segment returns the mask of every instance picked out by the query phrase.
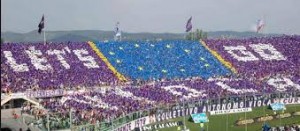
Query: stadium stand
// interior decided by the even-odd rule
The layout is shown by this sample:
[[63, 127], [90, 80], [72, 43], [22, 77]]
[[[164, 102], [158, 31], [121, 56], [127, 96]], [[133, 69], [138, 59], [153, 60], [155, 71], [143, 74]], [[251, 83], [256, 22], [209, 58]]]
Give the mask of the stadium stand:
[[120, 72], [134, 80], [135, 79], [149, 80], [162, 79], [186, 78], [191, 77], [196, 77], [207, 78], [215, 76], [228, 75], [232, 73], [226, 68], [203, 47], [199, 42], [193, 41], [174, 40], [172, 41], [155, 41], [151, 42], [139, 41], [131, 42], [133, 41], [119, 42], [98, 42], [97, 46], [103, 53], [111, 63]]
[[[281, 37], [218, 40], [207, 40], [201, 42], [187, 41], [169, 41], [147, 42], [143, 41], [129, 42], [99, 42], [95, 44], [91, 42], [77, 43], [53, 43], [49, 44], [29, 43], [5, 43], [1, 45], [1, 93], [18, 93], [32, 97], [27, 92], [51, 91], [62, 90], [60, 95], [47, 94], [43, 97], [37, 92], [38, 100], [45, 109], [35, 107], [30, 104], [23, 104], [22, 113], [35, 116], [38, 121], [30, 123], [44, 129], [47, 122], [47, 114], [52, 114], [49, 116], [51, 129], [61, 129], [68, 128], [72, 125], [76, 126], [90, 124], [95, 124], [103, 121], [108, 122], [131, 113], [176, 104], [184, 99], [188, 102], [196, 100], [203, 100], [221, 98], [231, 96], [252, 95], [262, 93], [294, 93], [300, 91], [300, 36], [279, 36]], [[123, 84], [126, 79], [127, 83]]]
[[217, 51], [224, 59], [230, 62], [238, 71], [238, 75], [259, 77], [260, 78], [278, 74], [299, 75], [300, 73], [299, 66], [300, 68], [300, 53], [299, 55], [300, 47], [300, 37], [296, 35], [294, 36], [288, 36], [272, 37], [260, 38], [238, 39], [228, 39], [206, 40], [207, 45], [212, 49]]
[[67, 89], [87, 86], [104, 85], [109, 85], [115, 83], [117, 80], [111, 71], [107, 68], [105, 64], [94, 52], [87, 43], [79, 43], [70, 42], [66, 43], [54, 43], [43, 45], [45, 44], [33, 43], [5, 43], [1, 45], [2, 50], [1, 53], [1, 91], [22, 92], [28, 89], [37, 90], [58, 89], [60, 88]]
[[[255, 80], [255, 82], [244, 80], [238, 80], [227, 79], [223, 80], [210, 80], [209, 82], [202, 80], [171, 81], [167, 81], [143, 86], [114, 87], [107, 89], [104, 91], [95, 91], [95, 90], [67, 95], [61, 98], [48, 100], [43, 99], [43, 103], [46, 108], [56, 112], [66, 111], [69, 112], [68, 108], [71, 107], [76, 112], [78, 112], [77, 117], [80, 117], [84, 114], [88, 114], [86, 118], [76, 118], [83, 122], [83, 119], [90, 120], [94, 118], [107, 119], [111, 117], [114, 118], [140, 110], [148, 109], [160, 105], [166, 105], [176, 103], [184, 98], [191, 100], [196, 99], [200, 99], [215, 98], [229, 96], [233, 96], [245, 94], [258, 94], [263, 92], [270, 93], [278, 91], [277, 89], [263, 81]], [[300, 89], [299, 84], [297, 85], [289, 87], [284, 92], [292, 92]], [[260, 86], [266, 85], [265, 89]], [[224, 89], [224, 85], [228, 87]]]

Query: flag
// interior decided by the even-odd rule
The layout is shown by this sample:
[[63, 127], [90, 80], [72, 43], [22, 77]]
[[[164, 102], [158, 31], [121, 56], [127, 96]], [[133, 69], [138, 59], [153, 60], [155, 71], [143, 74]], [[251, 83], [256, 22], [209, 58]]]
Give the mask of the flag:
[[116, 34], [115, 35], [116, 37], [121, 36], [121, 31], [119, 29], [119, 22], [117, 22], [115, 32]]
[[186, 27], [186, 32], [187, 32], [191, 31], [192, 27], [192, 22], [191, 24], [192, 17], [190, 17], [187, 22]]
[[120, 31], [116, 33], [117, 38], [119, 36], [121, 36], [121, 32]]
[[119, 31], [119, 27], [117, 26], [119, 26], [119, 22], [117, 22], [115, 30], [115, 34], [116, 33]]
[[263, 28], [265, 24], [263, 20], [261, 19], [260, 18], [257, 22], [256, 30], [257, 34], [261, 29], [262, 31], [262, 27]]
[[43, 28], [44, 28], [44, 15], [43, 15], [41, 20], [38, 26], [39, 29], [38, 30], [39, 35], [41, 33]]

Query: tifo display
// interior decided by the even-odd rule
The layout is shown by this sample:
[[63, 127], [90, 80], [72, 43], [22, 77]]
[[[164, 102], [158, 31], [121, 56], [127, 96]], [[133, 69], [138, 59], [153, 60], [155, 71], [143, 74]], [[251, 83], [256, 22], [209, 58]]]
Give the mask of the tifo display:
[[[46, 110], [42, 110], [41, 116], [45, 118], [47, 113], [60, 113], [56, 116], [65, 120], [72, 111], [72, 125], [94, 124], [118, 118], [134, 112], [170, 106], [175, 107], [170, 113], [177, 117], [183, 116], [195, 113], [201, 113], [212, 111], [216, 114], [224, 114], [224, 112], [216, 112], [228, 110], [233, 112], [254, 107], [266, 106], [279, 101], [285, 104], [291, 104], [300, 103], [299, 97], [281, 99], [273, 98], [270, 94], [266, 100], [264, 94], [296, 93], [300, 91], [300, 36], [280, 36], [272, 37], [241, 39], [225, 39], [197, 41], [172, 40], [160, 41], [134, 41], [102, 42], [84, 42], [78, 43], [74, 42], [58, 43], [5, 43], [1, 45], [1, 91], [4, 96], [16, 94], [31, 98], [38, 98], [40, 103]], [[202, 100], [202, 104], [196, 105], [188, 111], [175, 108], [179, 104]], [[222, 99], [227, 97], [236, 97], [232, 102], [212, 102], [210, 106], [204, 103], [211, 99]], [[158, 119], [167, 119], [168, 118], [156, 115], [163, 114], [156, 110], [154, 117]], [[240, 98], [251, 95], [256, 96], [252, 99], [243, 100]], [[24, 108], [24, 112], [35, 109], [28, 104], [28, 108]]]

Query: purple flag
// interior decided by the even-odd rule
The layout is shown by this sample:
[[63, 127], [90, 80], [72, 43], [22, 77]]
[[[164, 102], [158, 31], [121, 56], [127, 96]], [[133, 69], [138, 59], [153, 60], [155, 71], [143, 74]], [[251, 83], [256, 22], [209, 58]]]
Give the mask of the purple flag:
[[191, 24], [192, 17], [190, 17], [187, 22], [186, 27], [186, 32], [187, 32], [191, 31], [192, 27], [192, 22]]
[[257, 23], [256, 29], [257, 27], [256, 32], [258, 33], [261, 29], [262, 31], [262, 29], [265, 25], [264, 21], [261, 19], [259, 19]]
[[44, 27], [44, 14], [38, 26], [39, 29], [38, 30], [39, 35]]

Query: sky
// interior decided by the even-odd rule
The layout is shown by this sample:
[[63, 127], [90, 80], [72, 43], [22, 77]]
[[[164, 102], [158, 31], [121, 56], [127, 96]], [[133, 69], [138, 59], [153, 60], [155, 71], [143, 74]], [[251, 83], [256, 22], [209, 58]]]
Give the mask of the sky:
[[120, 22], [119, 26], [122, 31], [135, 33], [140, 32], [167, 33], [184, 33], [187, 20], [192, 16], [193, 29], [201, 29], [205, 31], [253, 31], [256, 23], [258, 19], [264, 19], [266, 25], [262, 33], [273, 33], [296, 34], [300, 34], [300, 0], [1, 0], [1, 32], [8, 31], [23, 33], [32, 31], [37, 29], [38, 24], [43, 14], [45, 15], [45, 29], [50, 31], [73, 30], [103, 30], [110, 31], [114, 30], [116, 23]]

